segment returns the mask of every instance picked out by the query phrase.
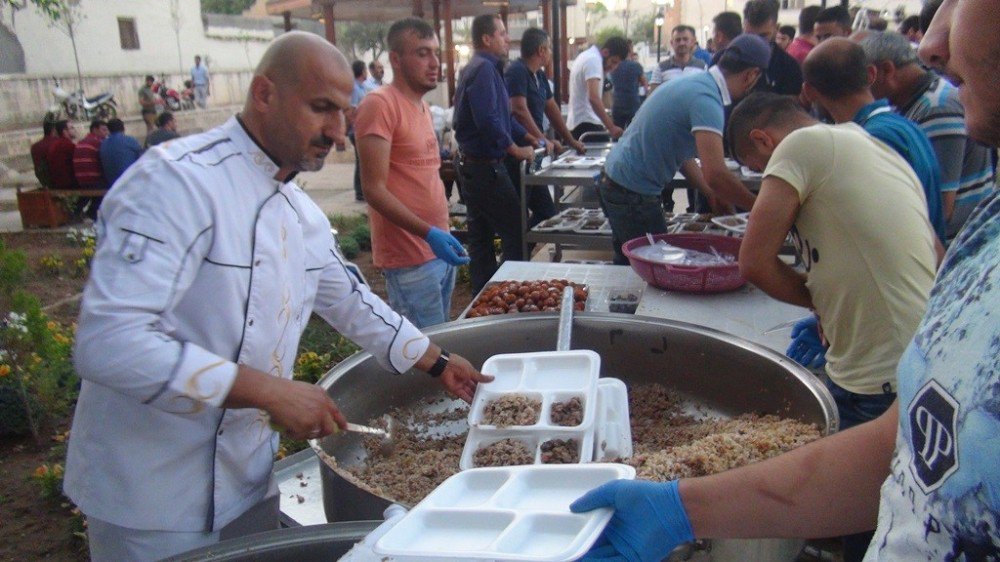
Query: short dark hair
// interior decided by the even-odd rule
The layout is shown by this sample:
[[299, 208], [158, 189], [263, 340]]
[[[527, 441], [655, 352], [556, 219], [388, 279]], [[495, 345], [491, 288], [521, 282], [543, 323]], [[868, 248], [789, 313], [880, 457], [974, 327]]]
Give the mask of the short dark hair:
[[689, 32], [694, 37], [696, 37], [696, 31], [692, 26], [684, 24], [680, 24], [676, 26], [671, 30], [671, 35], [678, 32]]
[[720, 31], [727, 39], [732, 40], [743, 32], [742, 25], [742, 17], [736, 12], [727, 11], [717, 14], [712, 20], [716, 30]]
[[91, 133], [102, 126], [106, 126], [108, 124], [104, 120], [97, 118], [99, 119], [93, 119], [90, 124], [89, 129]]
[[145, 77], [145, 81], [154, 81], [155, 83], [155, 77], [151, 75], [146, 75]]
[[354, 60], [351, 65], [353, 74], [355, 78], [359, 78], [364, 75], [366, 69], [366, 65], [363, 61], [359, 60]]
[[58, 136], [62, 136], [64, 132], [65, 132], [69, 125], [68, 120], [60, 120], [54, 123], [54, 128]]
[[50, 119], [51, 118], [46, 117], [43, 121], [43, 136], [49, 136], [54, 129], [55, 122]]
[[920, 30], [920, 15], [912, 15], [905, 18], [902, 22], [899, 27], [899, 31], [901, 34], [905, 34], [911, 31]]
[[376, 58], [368, 63], [368, 68], [370, 72], [374, 72], [375, 69], [377, 64], [379, 64], [379, 62]]
[[474, 48], [479, 49], [484, 47], [483, 36], [491, 35], [497, 30], [496, 22], [499, 21], [499, 16], [492, 14], [484, 14], [475, 17], [472, 23], [471, 30]]
[[615, 35], [608, 38], [600, 48], [608, 50], [608, 56], [616, 56], [623, 60], [627, 58], [630, 50], [628, 42], [623, 36]]
[[864, 48], [859, 44], [845, 41], [843, 49], [829, 49], [820, 56], [813, 55], [806, 58], [802, 67], [804, 80], [824, 96], [834, 100], [839, 100], [849, 95], [864, 91], [869, 88], [867, 66], [868, 62]]
[[888, 27], [888, 22], [884, 19], [879, 16], [870, 14], [868, 18], [868, 29], [874, 31], [886, 31]]
[[164, 111], [157, 117], [156, 122], [157, 127], [162, 128], [170, 122], [174, 120], [174, 115], [168, 111]]
[[723, 50], [716, 64], [726, 75], [737, 74], [751, 68], [760, 68], [755, 65], [744, 60], [739, 55], [727, 48]]
[[521, 40], [521, 54], [522, 58], [527, 58], [536, 55], [539, 51], [549, 40], [549, 34], [542, 29], [534, 27], [530, 27], [524, 31]]
[[745, 4], [743, 16], [747, 25], [753, 26], [757, 26], [777, 21], [780, 5], [777, 0], [750, 0]]
[[797, 119], [808, 116], [796, 97], [781, 95], [769, 92], [756, 92], [751, 94], [735, 106], [730, 116], [727, 131], [726, 139], [737, 158], [745, 141], [749, 136], [751, 130], [789, 123]]
[[815, 19], [815, 23], [835, 23], [846, 29], [852, 29], [852, 19], [849, 12], [843, 6], [833, 6], [821, 10]]
[[113, 118], [108, 121], [108, 128], [111, 133], [124, 132], [125, 130], [125, 125], [122, 120], [117, 118]]
[[409, 17], [394, 22], [390, 27], [387, 33], [386, 42], [390, 50], [399, 54], [403, 54], [403, 36], [408, 33], [412, 32], [420, 39], [427, 39], [435, 36], [434, 29], [425, 21], [421, 19], [413, 17]]
[[943, 0], [929, 0], [923, 7], [919, 15], [921, 33], [926, 33], [936, 13], [943, 2]]
[[817, 5], [804, 7], [800, 12], [798, 22], [798, 30], [800, 34], [813, 34], [816, 18], [823, 8]]
[[789, 37], [789, 39], [794, 39], [796, 32], [796, 27], [789, 25], [783, 25], [779, 27], [779, 32]]

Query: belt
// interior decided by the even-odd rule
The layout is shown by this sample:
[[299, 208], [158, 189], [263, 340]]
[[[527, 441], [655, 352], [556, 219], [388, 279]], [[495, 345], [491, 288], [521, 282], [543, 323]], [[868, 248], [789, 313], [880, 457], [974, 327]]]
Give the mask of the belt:
[[500, 162], [500, 160], [495, 158], [484, 158], [462, 155], [460, 160], [467, 163], [490, 164], [496, 164]]

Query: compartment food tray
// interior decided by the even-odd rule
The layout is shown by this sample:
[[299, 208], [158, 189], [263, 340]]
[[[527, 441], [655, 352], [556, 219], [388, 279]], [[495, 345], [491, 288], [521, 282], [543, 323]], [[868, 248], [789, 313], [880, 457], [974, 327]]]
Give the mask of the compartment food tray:
[[634, 479], [635, 468], [618, 464], [585, 464], [479, 468], [458, 473], [447, 479], [377, 541], [373, 548], [377, 554], [402, 558], [415, 557], [533, 561], [543, 562], [575, 559], [583, 555], [594, 543], [611, 517], [612, 510], [604, 508], [581, 514], [570, 513], [569, 504], [592, 488], [616, 479]]
[[[481, 372], [495, 376], [495, 381], [478, 385], [468, 416], [470, 429], [459, 464], [462, 470], [474, 468], [473, 458], [477, 450], [506, 438], [520, 440], [534, 455], [534, 463], [540, 463], [540, 445], [551, 439], [576, 439], [579, 447], [579, 462], [591, 462], [594, 451], [594, 424], [597, 412], [597, 385], [600, 369], [600, 355], [588, 349], [571, 351], [504, 354], [491, 357], [484, 362]], [[533, 425], [500, 427], [483, 423], [485, 405], [493, 400], [512, 393], [526, 395], [540, 400], [542, 404], [537, 422]], [[553, 403], [568, 400], [575, 397], [581, 400], [583, 413], [582, 422], [576, 426], [564, 426], [553, 424], [550, 418]]]

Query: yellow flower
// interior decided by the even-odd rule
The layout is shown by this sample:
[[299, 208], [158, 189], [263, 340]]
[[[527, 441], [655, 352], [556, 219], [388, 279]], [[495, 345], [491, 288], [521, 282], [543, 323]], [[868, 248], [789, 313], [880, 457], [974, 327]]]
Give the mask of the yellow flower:
[[34, 471], [33, 476], [35, 478], [42, 478], [48, 475], [49, 471], [49, 467], [45, 464], [41, 465]]
[[8, 365], [4, 364], [0, 364], [0, 377], [4, 377], [8, 376], [11, 372], [11, 367]]
[[57, 343], [64, 344], [69, 342], [71, 340], [65, 336], [61, 334], [58, 333], [53, 336], [53, 338]]
[[46, 325], [47, 325], [47, 327], [50, 331], [54, 331], [58, 329], [59, 325], [54, 321], [48, 321]]

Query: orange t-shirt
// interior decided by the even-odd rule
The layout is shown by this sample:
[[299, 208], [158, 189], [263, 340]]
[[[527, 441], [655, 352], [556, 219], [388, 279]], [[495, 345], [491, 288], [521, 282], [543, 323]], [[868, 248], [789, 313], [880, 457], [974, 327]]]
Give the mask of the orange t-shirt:
[[[359, 106], [355, 122], [355, 133], [357, 140], [372, 134], [391, 142], [386, 188], [411, 211], [429, 224], [447, 231], [449, 227], [447, 201], [439, 171], [441, 162], [438, 142], [433, 127], [428, 104], [421, 102], [422, 112], [396, 88], [390, 85], [368, 93]], [[417, 266], [436, 258], [426, 242], [390, 222], [382, 215], [369, 207], [372, 236], [373, 263], [376, 267], [387, 269]]]

